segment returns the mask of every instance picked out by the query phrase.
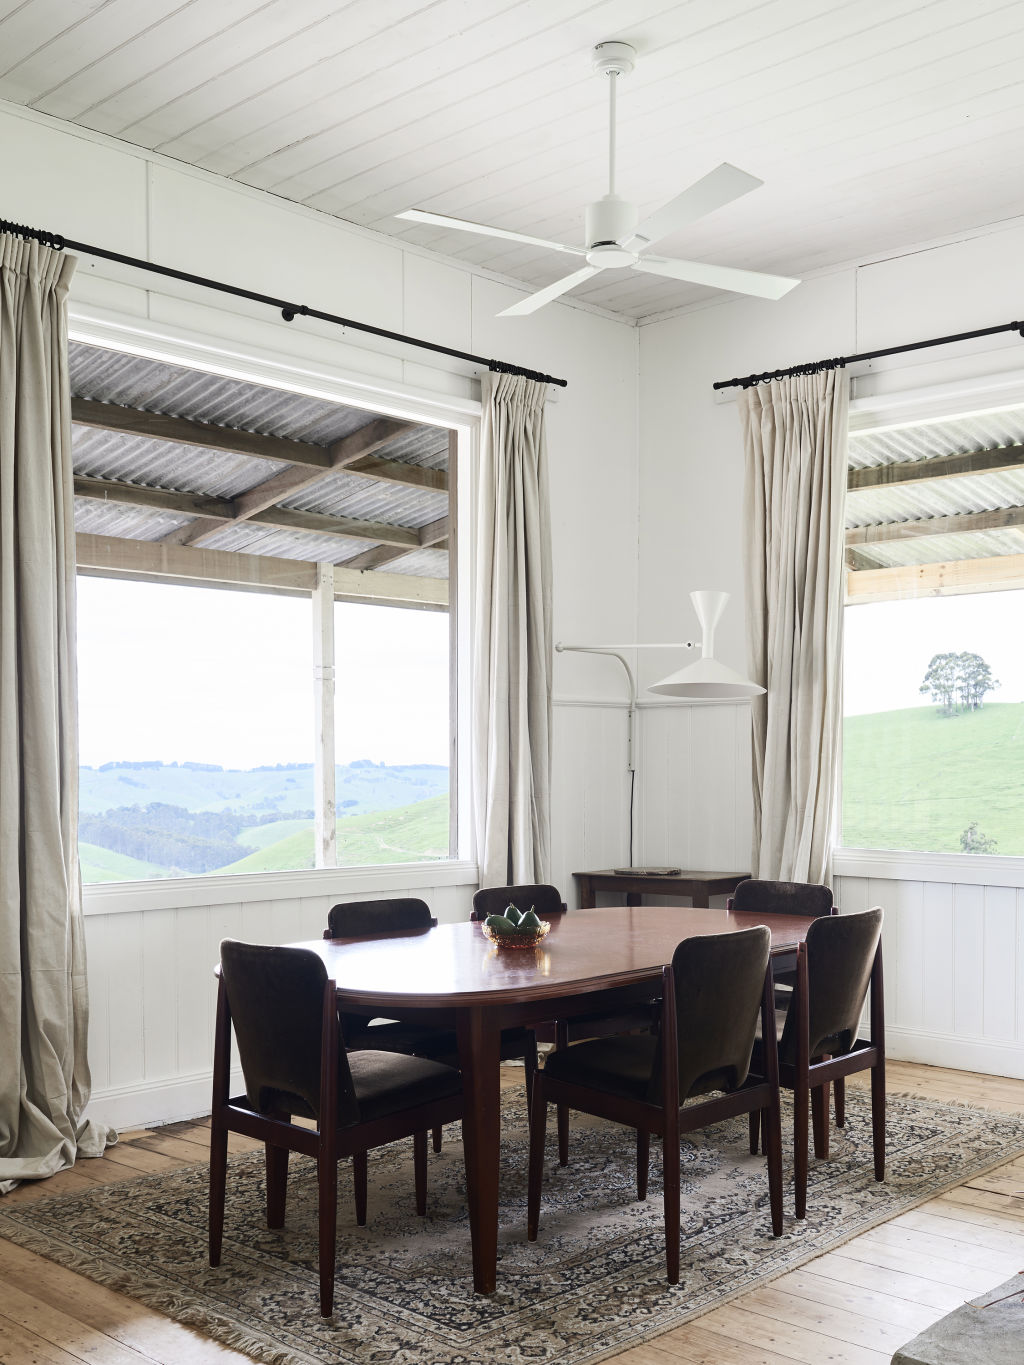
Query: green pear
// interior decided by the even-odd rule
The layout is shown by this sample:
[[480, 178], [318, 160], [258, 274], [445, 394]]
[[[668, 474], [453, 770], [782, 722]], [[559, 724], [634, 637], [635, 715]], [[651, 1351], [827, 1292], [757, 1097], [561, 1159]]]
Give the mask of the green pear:
[[504, 913], [504, 917], [513, 925], [517, 925], [521, 919], [521, 913], [515, 905], [509, 904]]
[[541, 921], [532, 906], [521, 918], [519, 922], [519, 928], [522, 930], [538, 930], [541, 926]]

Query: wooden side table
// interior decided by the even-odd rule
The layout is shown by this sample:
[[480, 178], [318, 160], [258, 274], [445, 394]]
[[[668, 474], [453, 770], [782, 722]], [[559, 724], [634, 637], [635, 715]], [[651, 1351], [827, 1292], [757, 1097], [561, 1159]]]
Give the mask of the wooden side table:
[[708, 907], [711, 896], [731, 895], [738, 884], [750, 876], [750, 872], [734, 872], [685, 870], [673, 875], [646, 875], [605, 870], [572, 873], [578, 885], [581, 908], [594, 908], [597, 892], [625, 892], [627, 906], [640, 906], [644, 892], [651, 895], [690, 897], [693, 907]]

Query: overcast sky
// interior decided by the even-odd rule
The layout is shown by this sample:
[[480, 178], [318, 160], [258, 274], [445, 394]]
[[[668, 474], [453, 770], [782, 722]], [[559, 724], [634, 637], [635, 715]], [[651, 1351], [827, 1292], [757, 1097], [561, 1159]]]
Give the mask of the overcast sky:
[[935, 704], [918, 690], [933, 656], [939, 652], [976, 652], [988, 663], [1001, 686], [988, 695], [986, 701], [1018, 702], [1024, 699], [1024, 590], [859, 605], [845, 609], [845, 712], [850, 715]]
[[[312, 615], [310, 599], [78, 577], [81, 763], [91, 766], [118, 759], [207, 762], [241, 769], [280, 762], [313, 762]], [[367, 758], [382, 763], [448, 763], [448, 614], [337, 603], [335, 620], [337, 677], [336, 762]]]

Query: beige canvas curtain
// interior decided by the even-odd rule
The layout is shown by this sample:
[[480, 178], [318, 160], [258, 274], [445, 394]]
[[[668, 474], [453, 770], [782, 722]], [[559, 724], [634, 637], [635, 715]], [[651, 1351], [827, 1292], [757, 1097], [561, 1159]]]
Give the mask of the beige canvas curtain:
[[741, 392], [740, 407], [746, 454], [746, 493], [748, 637], [750, 676], [768, 690], [753, 702], [754, 877], [828, 883], [840, 764], [842, 612], [848, 385], [844, 374], [831, 371], [758, 385]]
[[473, 705], [474, 735], [474, 812], [481, 886], [547, 882], [550, 876], [550, 757], [552, 652], [551, 553], [544, 426], [545, 386], [520, 376], [490, 375], [484, 379], [481, 454], [477, 495]]
[[74, 619], [75, 568], [66, 313], [66, 296], [75, 261], [59, 252], [0, 234], [0, 1193], [22, 1179], [45, 1177], [74, 1163], [76, 1155], [99, 1155], [112, 1135], [82, 1118], [89, 1094], [86, 976], [77, 845], [77, 794], [78, 772]]

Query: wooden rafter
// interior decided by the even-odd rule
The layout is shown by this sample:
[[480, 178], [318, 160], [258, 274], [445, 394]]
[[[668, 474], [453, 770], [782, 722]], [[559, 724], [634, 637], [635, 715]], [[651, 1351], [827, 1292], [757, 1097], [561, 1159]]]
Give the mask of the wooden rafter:
[[862, 546], [889, 541], [899, 541], [923, 537], [984, 531], [1024, 526], [1024, 506], [987, 511], [957, 514], [849, 528], [846, 533], [846, 547]]
[[[84, 572], [164, 582], [197, 583], [291, 593], [311, 594], [316, 584], [316, 565], [311, 562], [88, 534], [77, 535], [78, 568]], [[448, 581], [410, 575], [360, 572], [343, 565], [334, 569], [335, 599], [438, 610], [448, 609]]]
[[946, 596], [980, 592], [1024, 589], [1024, 553], [936, 563], [871, 569], [847, 574], [847, 601], [851, 603], [865, 603], [926, 596]]
[[[321, 470], [332, 469], [331, 448], [314, 443], [260, 434], [82, 398], [72, 398], [72, 420], [76, 425], [105, 429], [130, 435], [225, 451], [254, 458], [270, 459]], [[381, 481], [442, 492], [448, 489], [448, 475], [443, 471], [365, 454], [348, 464], [352, 472]], [[409, 430], [417, 424], [403, 423], [402, 430]]]
[[[259, 519], [263, 513], [285, 499], [317, 483], [362, 457], [368, 455], [413, 428], [414, 423], [381, 417], [374, 420], [332, 444], [327, 450], [330, 461], [330, 469], [311, 471], [307, 468], [298, 466], [283, 470], [235, 499], [236, 522]], [[222, 529], [222, 523], [199, 519], [181, 533], [174, 533], [175, 543], [199, 545]], [[372, 537], [378, 540], [387, 540], [383, 535]]]
[[[96, 500], [149, 507], [198, 517], [206, 524], [219, 530], [238, 521], [235, 502], [229, 500], [171, 490], [157, 489], [110, 480], [101, 480], [78, 475], [74, 478], [74, 492], [79, 496]], [[273, 507], [252, 514], [246, 519], [258, 524], [288, 530], [311, 531], [315, 533], [396, 546], [402, 554], [423, 544], [416, 529], [317, 513]], [[173, 544], [183, 543], [178, 532], [164, 538], [164, 543]], [[183, 534], [191, 529], [191, 525], [179, 529]]]
[[845, 562], [848, 570], [859, 571], [869, 570], [882, 567], [876, 559], [856, 549], [847, 549], [845, 553]]
[[849, 471], [848, 490], [853, 491], [896, 485], [911, 482], [959, 477], [975, 474], [1014, 472], [1024, 467], [1024, 446], [1008, 446], [961, 454], [945, 455], [918, 461], [892, 463], [874, 467]]
[[330, 467], [330, 453], [321, 445], [271, 436], [80, 398], [72, 398], [71, 410], [72, 422], [79, 425], [101, 428], [130, 435], [231, 452], [245, 456], [283, 461], [323, 469]]

